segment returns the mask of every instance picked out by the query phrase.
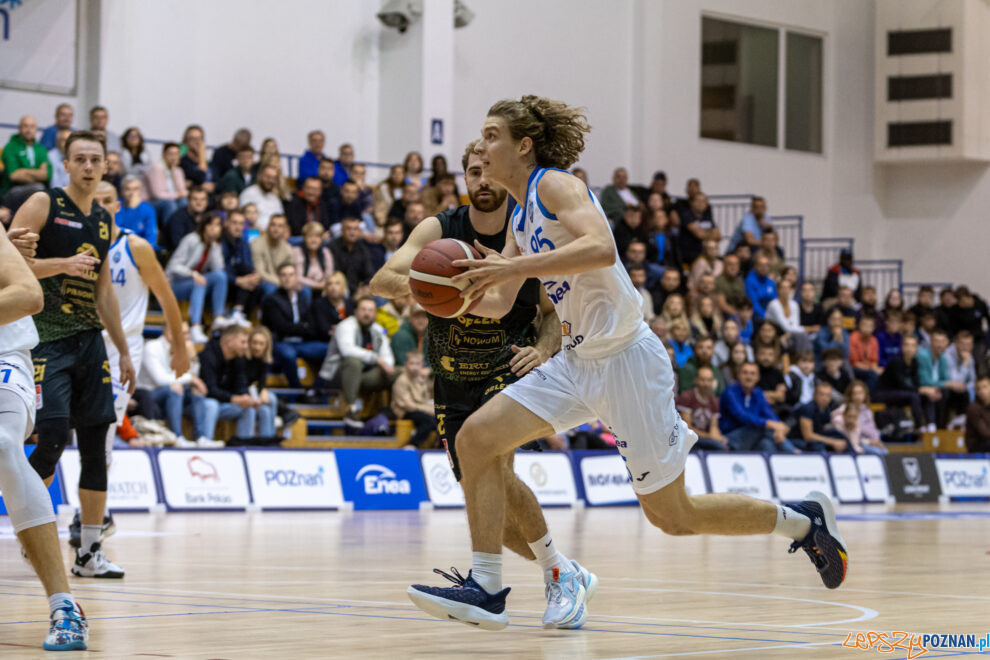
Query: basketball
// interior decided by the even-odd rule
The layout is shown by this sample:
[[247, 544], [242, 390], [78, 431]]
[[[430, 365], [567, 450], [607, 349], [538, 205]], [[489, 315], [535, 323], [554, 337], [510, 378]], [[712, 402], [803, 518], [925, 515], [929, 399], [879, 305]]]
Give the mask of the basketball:
[[471, 303], [460, 297], [460, 293], [466, 286], [466, 282], [459, 285], [452, 284], [450, 278], [467, 270], [453, 266], [451, 262], [461, 259], [482, 259], [481, 255], [474, 247], [463, 241], [449, 238], [433, 241], [422, 248], [415, 258], [410, 269], [409, 282], [413, 297], [427, 312], [439, 317], [450, 318], [468, 313], [476, 306], [480, 298]]

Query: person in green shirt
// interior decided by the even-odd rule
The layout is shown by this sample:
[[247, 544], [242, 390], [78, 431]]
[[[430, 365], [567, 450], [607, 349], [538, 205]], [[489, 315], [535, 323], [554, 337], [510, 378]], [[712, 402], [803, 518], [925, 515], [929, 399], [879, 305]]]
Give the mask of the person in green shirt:
[[408, 352], [419, 348], [426, 358], [426, 332], [428, 324], [428, 314], [420, 305], [414, 304], [407, 318], [396, 332], [391, 339], [391, 346], [396, 362], [397, 367], [403, 366]]
[[13, 187], [35, 184], [47, 185], [51, 178], [51, 170], [49, 166], [47, 150], [36, 140], [37, 130], [37, 123], [34, 117], [27, 115], [20, 118], [17, 134], [12, 135], [2, 152], [3, 174], [0, 180], [0, 197], [4, 197]]
[[716, 369], [713, 362], [714, 348], [714, 340], [710, 337], [704, 337], [697, 340], [694, 347], [694, 353], [678, 371], [678, 392], [684, 392], [694, 387], [695, 380], [699, 368], [703, 366], [711, 368], [714, 374], [716, 396], [720, 395], [725, 386], [720, 370]]

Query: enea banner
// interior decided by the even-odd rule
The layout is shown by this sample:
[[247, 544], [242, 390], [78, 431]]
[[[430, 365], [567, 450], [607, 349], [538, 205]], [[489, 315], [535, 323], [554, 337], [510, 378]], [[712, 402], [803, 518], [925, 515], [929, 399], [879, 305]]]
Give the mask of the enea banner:
[[[128, 510], [148, 510], [159, 502], [151, 457], [148, 452], [140, 449], [114, 450], [108, 477], [107, 498], [106, 505], [110, 511]], [[66, 449], [63, 454], [61, 464], [66, 485], [66, 494], [69, 504], [78, 509], [79, 503], [77, 486], [80, 473], [80, 462], [78, 449]]]
[[377, 510], [418, 509], [421, 503], [427, 499], [418, 452], [383, 449], [340, 449], [335, 452], [344, 499], [353, 502], [355, 510]]
[[247, 507], [251, 502], [243, 460], [239, 451], [162, 450], [157, 456], [166, 504], [172, 509], [242, 509]]
[[245, 450], [244, 455], [254, 504], [264, 509], [339, 509], [343, 502], [343, 497], [335, 454], [329, 451], [310, 451], [304, 450], [278, 451]]
[[742, 494], [762, 499], [773, 499], [773, 492], [770, 476], [766, 461], [762, 454], [732, 453], [710, 453], [705, 456], [709, 476], [713, 492], [725, 492]]
[[990, 497], [990, 459], [944, 458], [937, 458], [935, 462], [942, 493], [951, 497], [968, 498], [983, 498]]

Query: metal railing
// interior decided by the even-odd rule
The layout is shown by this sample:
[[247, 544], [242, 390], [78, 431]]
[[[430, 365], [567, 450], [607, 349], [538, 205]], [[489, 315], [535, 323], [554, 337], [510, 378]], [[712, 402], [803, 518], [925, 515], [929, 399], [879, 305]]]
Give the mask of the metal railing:
[[928, 285], [934, 289], [936, 296], [936, 301], [939, 292], [944, 288], [950, 288], [954, 286], [952, 282], [902, 282], [901, 289], [905, 308], [912, 306], [917, 302], [919, 289], [923, 286]]
[[877, 293], [878, 305], [882, 306], [888, 292], [892, 289], [902, 289], [903, 261], [899, 259], [879, 259], [877, 260], [869, 260], [855, 261], [854, 265], [861, 273], [863, 285], [870, 285], [875, 287]]
[[802, 238], [801, 245], [801, 265], [799, 272], [803, 281], [811, 281], [818, 287], [824, 282], [828, 269], [838, 261], [839, 253], [844, 250], [853, 250], [854, 239], [850, 237], [839, 237], [837, 238]]
[[785, 262], [798, 270], [799, 278], [803, 278], [802, 263], [803, 215], [788, 215], [786, 216], [771, 216], [771, 222], [779, 238], [778, 246], [784, 251]]
[[722, 236], [720, 243], [720, 253], [724, 253], [728, 247], [730, 238], [736, 227], [751, 207], [753, 195], [749, 194], [728, 194], [724, 195], [707, 195], [712, 211], [713, 219]]

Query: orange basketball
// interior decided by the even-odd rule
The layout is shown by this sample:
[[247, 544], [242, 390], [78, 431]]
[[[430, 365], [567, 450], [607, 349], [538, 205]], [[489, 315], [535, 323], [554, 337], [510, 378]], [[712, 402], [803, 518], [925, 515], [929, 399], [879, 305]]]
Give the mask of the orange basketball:
[[419, 251], [412, 264], [409, 277], [410, 289], [415, 300], [429, 313], [438, 317], [451, 318], [468, 313], [477, 305], [479, 299], [470, 304], [460, 296], [460, 291], [468, 285], [463, 281], [459, 286], [451, 283], [450, 278], [466, 270], [452, 265], [453, 261], [461, 259], [481, 259], [480, 253], [472, 246], [461, 240], [447, 238], [431, 242]]

